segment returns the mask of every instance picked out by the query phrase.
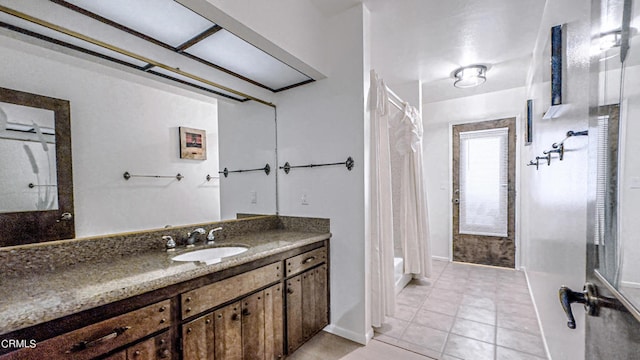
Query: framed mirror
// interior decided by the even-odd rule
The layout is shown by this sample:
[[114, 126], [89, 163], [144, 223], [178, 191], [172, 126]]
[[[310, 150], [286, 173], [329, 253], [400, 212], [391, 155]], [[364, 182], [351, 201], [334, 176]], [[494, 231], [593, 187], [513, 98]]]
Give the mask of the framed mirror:
[[2, 201], [0, 205], [0, 246], [7, 246], [71, 238], [75, 237], [70, 119], [70, 105], [68, 101], [0, 87], [0, 175], [3, 186], [0, 190]]

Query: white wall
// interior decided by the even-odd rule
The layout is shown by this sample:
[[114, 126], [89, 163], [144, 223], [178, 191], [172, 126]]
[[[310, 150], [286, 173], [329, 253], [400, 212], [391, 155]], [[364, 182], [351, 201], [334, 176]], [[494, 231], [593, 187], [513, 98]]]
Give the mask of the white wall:
[[423, 119], [424, 131], [423, 150], [429, 218], [429, 222], [433, 256], [441, 258], [451, 259], [451, 210], [452, 188], [450, 175], [451, 171], [451, 128], [452, 124], [466, 123], [516, 117], [518, 126], [525, 106], [525, 89], [523, 87], [444, 101], [423, 103]]
[[[355, 160], [355, 166], [351, 172], [343, 166], [303, 169], [293, 169], [287, 176], [281, 170], [279, 181], [280, 213], [284, 215], [309, 216], [329, 218], [331, 223], [331, 324], [327, 330], [362, 343], [366, 342], [371, 328], [366, 326], [367, 316], [365, 305], [366, 289], [365, 256], [365, 190], [364, 185], [365, 157], [365, 95], [368, 90], [368, 51], [364, 47], [368, 23], [368, 11], [362, 6], [357, 6], [329, 19], [326, 29], [332, 48], [329, 57], [329, 78], [282, 93], [278, 99], [278, 130], [279, 162], [295, 165], [345, 161], [349, 155]], [[305, 195], [309, 205], [303, 205], [301, 199]]]
[[[0, 36], [0, 51], [2, 55], [2, 68], [0, 82], [3, 87], [69, 100], [71, 105], [71, 120], [76, 233], [78, 237], [161, 227], [167, 224], [176, 225], [218, 220], [220, 216], [218, 185], [205, 182], [205, 176], [218, 170], [217, 100], [162, 83], [109, 66], [105, 66], [13, 39], [4, 30]], [[207, 130], [207, 161], [179, 159], [178, 126], [183, 126]], [[174, 179], [132, 179], [126, 182], [122, 175], [126, 170], [134, 174], [169, 175], [181, 174], [186, 177], [181, 181]]]
[[[530, 83], [527, 88], [527, 98], [534, 100], [533, 144], [522, 148], [521, 174], [521, 241], [524, 256], [523, 261], [549, 353], [554, 360], [565, 359], [584, 359], [584, 332], [585, 326], [584, 311], [574, 306], [577, 328], [573, 331], [566, 326], [566, 318], [558, 300], [558, 289], [562, 284], [579, 291], [585, 282], [586, 252], [588, 139], [584, 137], [571, 138], [565, 144], [566, 153], [563, 162], [553, 158], [551, 166], [544, 165], [538, 170], [524, 165], [550, 148], [553, 143], [561, 141], [569, 130], [580, 131], [588, 128], [590, 12], [588, 2], [576, 0], [568, 1], [550, 1], [546, 5], [529, 75]], [[560, 117], [543, 121], [542, 116], [550, 104], [549, 63], [550, 27], [563, 23], [567, 24], [563, 30], [566, 40], [563, 103], [570, 106]]]
[[262, 168], [268, 163], [271, 169], [270, 175], [266, 175], [264, 171], [241, 173], [231, 173], [226, 179], [223, 174], [219, 174], [220, 179], [215, 182], [220, 184], [220, 202], [221, 214], [223, 219], [235, 218], [237, 213], [263, 214], [276, 214], [276, 178], [277, 168], [275, 151], [276, 147], [275, 139], [276, 133], [275, 112], [273, 108], [254, 102], [235, 103], [219, 101], [219, 110], [219, 156], [221, 169], [228, 168], [229, 170]]

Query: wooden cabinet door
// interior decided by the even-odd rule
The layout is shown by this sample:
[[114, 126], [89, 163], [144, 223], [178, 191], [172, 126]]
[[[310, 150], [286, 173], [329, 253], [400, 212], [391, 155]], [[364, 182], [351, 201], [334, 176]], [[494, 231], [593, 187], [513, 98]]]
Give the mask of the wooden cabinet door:
[[283, 286], [279, 284], [264, 290], [264, 317], [265, 339], [265, 360], [276, 360], [284, 357], [284, 329], [283, 306]]
[[314, 287], [315, 295], [315, 318], [314, 333], [321, 330], [323, 328], [329, 323], [328, 288], [327, 275], [327, 265], [325, 264], [314, 269], [315, 275], [315, 283]]
[[302, 274], [289, 279], [286, 283], [287, 289], [286, 303], [287, 321], [287, 345], [288, 353], [292, 353], [296, 349], [303, 343], [303, 336], [302, 331], [303, 327], [302, 298], [303, 300], [302, 287]]
[[102, 360], [127, 360], [127, 354], [126, 350], [123, 350], [108, 357]]
[[156, 339], [152, 338], [127, 348], [126, 352], [127, 354], [127, 360], [152, 360], [156, 359], [156, 351], [155, 340]]
[[[242, 331], [241, 302], [236, 302], [213, 312], [214, 320], [214, 330], [216, 335], [215, 340], [215, 360], [241, 360], [243, 355]], [[187, 359], [201, 359], [199, 358], [184, 358]]]
[[264, 359], [265, 343], [264, 298], [264, 291], [261, 291], [245, 298], [241, 301], [242, 305], [242, 337], [243, 359]]
[[287, 345], [288, 353], [291, 353], [306, 341], [328, 324], [328, 299], [327, 276], [327, 264], [308, 270], [299, 275], [289, 279], [286, 283], [287, 287], [286, 307], [287, 317]]
[[302, 335], [303, 341], [308, 341], [315, 332], [316, 323], [315, 319], [316, 307], [315, 287], [316, 283], [314, 270], [310, 270], [302, 274], [302, 279], [301, 283], [302, 289]]
[[[126, 349], [126, 358], [122, 358], [127, 360], [148, 360], [165, 359], [170, 360], [172, 356], [170, 344], [170, 333], [168, 331], [132, 346]], [[114, 360], [121, 360], [117, 356]]]
[[182, 331], [183, 359], [214, 360], [214, 346], [215, 342], [213, 322], [214, 314], [208, 314], [198, 318], [182, 325]]

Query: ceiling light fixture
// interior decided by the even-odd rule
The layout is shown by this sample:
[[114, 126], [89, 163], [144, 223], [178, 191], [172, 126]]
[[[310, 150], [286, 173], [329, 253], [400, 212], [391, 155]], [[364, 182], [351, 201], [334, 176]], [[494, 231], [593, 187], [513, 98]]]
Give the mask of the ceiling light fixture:
[[471, 65], [469, 66], [462, 67], [454, 71], [454, 78], [456, 79], [454, 82], [454, 86], [458, 88], [468, 88], [477, 86], [483, 84], [486, 80], [486, 75], [487, 67], [483, 65]]

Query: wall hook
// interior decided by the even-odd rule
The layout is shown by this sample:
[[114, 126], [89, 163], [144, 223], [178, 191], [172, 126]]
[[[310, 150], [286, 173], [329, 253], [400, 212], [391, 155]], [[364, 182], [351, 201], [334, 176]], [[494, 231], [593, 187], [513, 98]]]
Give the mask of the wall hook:
[[539, 168], [539, 161], [537, 158], [536, 161], [530, 160], [530, 162], [526, 165], [529, 166], [535, 166], [537, 171]]
[[551, 160], [551, 156], [550, 154], [546, 154], [548, 155], [542, 157], [538, 156], [536, 158], [537, 162], [539, 160], [545, 160], [547, 161], [547, 165], [550, 166]]

